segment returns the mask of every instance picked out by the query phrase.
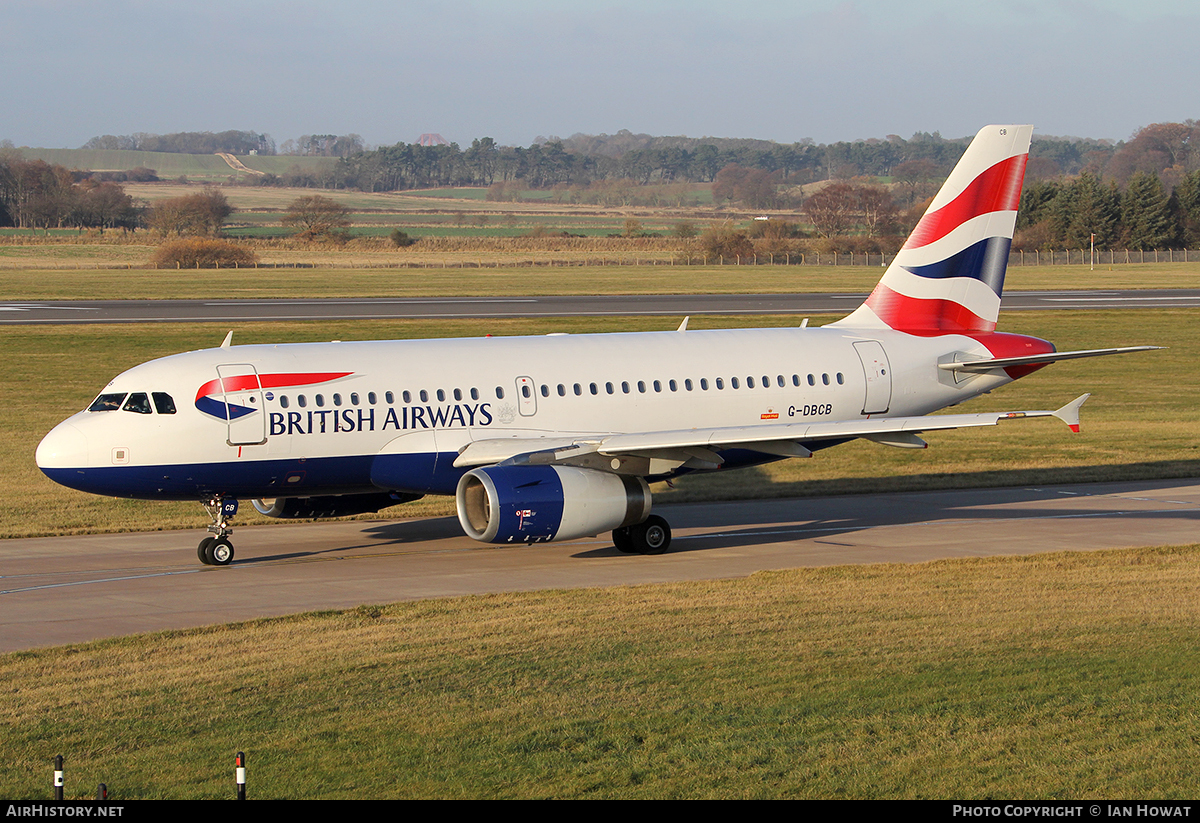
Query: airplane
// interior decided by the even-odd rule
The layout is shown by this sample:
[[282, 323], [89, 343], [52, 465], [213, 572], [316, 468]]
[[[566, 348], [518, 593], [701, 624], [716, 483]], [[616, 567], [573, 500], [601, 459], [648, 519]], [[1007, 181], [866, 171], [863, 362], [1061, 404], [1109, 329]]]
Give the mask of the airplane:
[[52, 481], [86, 492], [127, 498], [201, 501], [213, 521], [196, 551], [201, 563], [224, 567], [234, 558], [230, 521], [243, 499], [271, 518], [315, 518], [369, 513], [430, 494], [455, 496], [460, 526], [476, 541], [499, 544], [571, 540], [610, 531], [617, 550], [658, 555], [671, 544], [670, 525], [652, 511], [650, 484], [692, 472], [723, 470], [800, 456], [860, 438], [896, 448], [925, 448], [921, 433], [1052, 415], [1077, 432], [1084, 395], [1058, 409], [933, 415], [1061, 360], [1147, 350], [1150, 346], [1058, 352], [1048, 340], [995, 331], [1033, 126], [996, 124], [980, 130], [869, 297], [851, 315], [822, 327], [695, 331], [686, 326], [659, 332], [232, 346], [232, 331], [219, 347], [154, 359], [116, 376], [90, 405], [50, 431], [37, 447], [36, 463]]

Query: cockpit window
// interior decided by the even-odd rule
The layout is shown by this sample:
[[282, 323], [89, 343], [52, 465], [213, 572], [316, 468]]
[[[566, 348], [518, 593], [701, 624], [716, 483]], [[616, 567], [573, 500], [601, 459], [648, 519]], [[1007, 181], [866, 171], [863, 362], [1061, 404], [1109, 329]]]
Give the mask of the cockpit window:
[[94, 402], [89, 406], [88, 411], [95, 412], [111, 411], [120, 409], [122, 402], [126, 397], [126, 393], [115, 393], [111, 394], [102, 394], [96, 398]]
[[153, 392], [152, 396], [155, 408], [158, 414], [176, 414], [176, 408], [173, 399], [169, 394], [162, 392]]
[[124, 405], [122, 410], [142, 414], [152, 414], [150, 403], [146, 393], [134, 393], [129, 395], [128, 399]]

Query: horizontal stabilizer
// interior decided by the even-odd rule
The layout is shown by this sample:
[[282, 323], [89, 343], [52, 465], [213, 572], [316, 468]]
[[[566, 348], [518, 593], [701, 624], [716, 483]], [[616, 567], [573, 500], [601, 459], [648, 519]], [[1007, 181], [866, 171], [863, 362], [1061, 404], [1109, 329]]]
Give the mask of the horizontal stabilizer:
[[937, 364], [940, 370], [979, 373], [1021, 365], [1044, 364], [1065, 360], [1086, 358], [1160, 349], [1165, 347], [1151, 346], [1128, 347], [1062, 352], [1053, 352], [1033, 355], [942, 363]]

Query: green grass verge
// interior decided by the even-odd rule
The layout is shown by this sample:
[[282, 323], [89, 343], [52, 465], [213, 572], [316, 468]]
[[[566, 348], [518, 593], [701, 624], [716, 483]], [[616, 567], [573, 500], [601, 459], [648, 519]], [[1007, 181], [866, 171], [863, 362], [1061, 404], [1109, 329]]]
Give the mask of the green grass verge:
[[[1191, 393], [1179, 388], [1193, 385], [1194, 310], [1132, 310], [1103, 312], [1022, 312], [1003, 315], [1001, 329], [1049, 338], [1063, 350], [1139, 344], [1170, 346], [1166, 351], [1059, 363], [955, 411], [1054, 409], [1086, 391], [1095, 395], [1083, 409], [1083, 432], [1074, 436], [1054, 420], [1013, 422], [990, 428], [930, 435], [931, 449], [913, 452], [858, 441], [819, 453], [811, 460], [788, 460], [744, 471], [683, 477], [673, 490], [655, 490], [659, 502], [824, 494], [866, 491], [1197, 476], [1200, 472], [1200, 427]], [[7, 356], [0, 384], [7, 411], [0, 420], [0, 478], [5, 488], [21, 490], [0, 500], [0, 537], [204, 526], [208, 521], [198, 505], [109, 499], [72, 491], [53, 484], [34, 466], [33, 453], [41, 437], [60, 420], [87, 405], [113, 375], [157, 356], [218, 345], [230, 326], [214, 324], [156, 324], [150, 325], [1, 327], [0, 342]], [[520, 320], [360, 321], [237, 324], [234, 343], [406, 338], [667, 329], [677, 326], [678, 317]], [[693, 317], [691, 328], [797, 325], [797, 317]], [[451, 514], [452, 500], [431, 498], [387, 511], [395, 517]], [[240, 522], [269, 522], [250, 512]], [[814, 318], [815, 325], [835, 318]]]
[[114, 798], [232, 798], [232, 754], [247, 751], [251, 798], [929, 798], [982, 799], [1193, 798], [1200, 790], [1194, 763], [1200, 699], [1200, 545], [1187, 547], [792, 570], [723, 581], [453, 598], [331, 612], [0, 655], [0, 797], [47, 800], [52, 756], [66, 756], [69, 797], [85, 798], [103, 781]]

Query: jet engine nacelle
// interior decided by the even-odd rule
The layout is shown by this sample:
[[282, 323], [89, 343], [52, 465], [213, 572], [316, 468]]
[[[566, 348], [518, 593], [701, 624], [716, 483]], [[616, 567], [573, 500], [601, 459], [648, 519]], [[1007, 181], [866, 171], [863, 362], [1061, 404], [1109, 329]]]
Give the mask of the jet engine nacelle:
[[253, 507], [261, 514], [268, 517], [286, 519], [308, 519], [347, 516], [376, 512], [387, 507], [418, 499], [421, 495], [380, 492], [374, 493], [304, 497], [280, 497], [268, 502], [261, 499], [252, 500]]
[[641, 478], [566, 466], [496, 466], [474, 469], [460, 478], [456, 493], [458, 518], [468, 536], [487, 543], [528, 543], [575, 539], [642, 522], [650, 515], [651, 495], [646, 482]]

